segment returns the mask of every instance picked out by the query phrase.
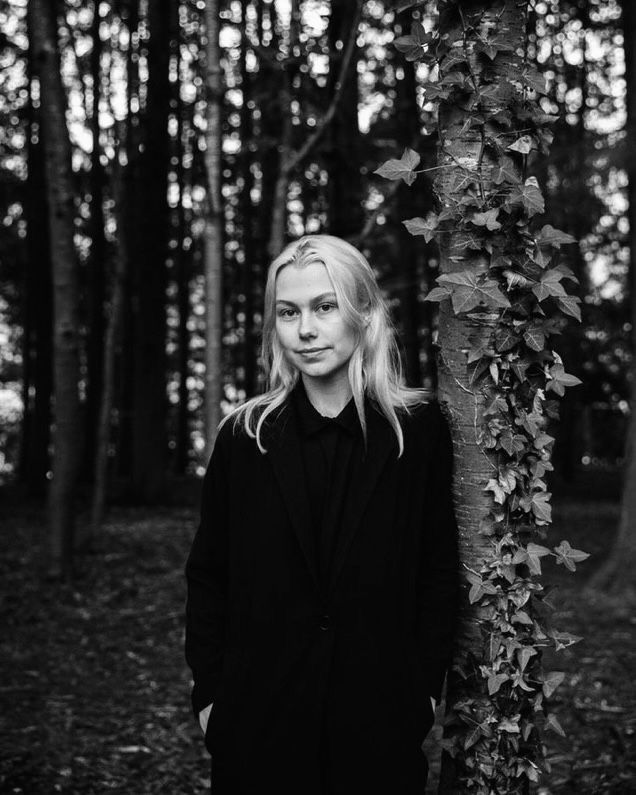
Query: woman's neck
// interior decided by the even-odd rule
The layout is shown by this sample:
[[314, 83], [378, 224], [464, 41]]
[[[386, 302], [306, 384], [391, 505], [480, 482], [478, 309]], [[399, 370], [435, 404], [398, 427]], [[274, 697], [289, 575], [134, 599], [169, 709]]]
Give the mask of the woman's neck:
[[321, 379], [308, 377], [303, 374], [301, 376], [308, 399], [315, 409], [322, 415], [328, 417], [337, 417], [352, 397], [352, 391], [346, 370], [342, 377], [325, 381]]

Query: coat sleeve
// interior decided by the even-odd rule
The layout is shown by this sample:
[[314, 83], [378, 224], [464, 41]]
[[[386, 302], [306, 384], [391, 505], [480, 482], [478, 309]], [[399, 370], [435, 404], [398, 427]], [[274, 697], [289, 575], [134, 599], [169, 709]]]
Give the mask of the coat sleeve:
[[220, 431], [207, 467], [202, 486], [200, 506], [200, 520], [185, 567], [187, 586], [185, 643], [185, 658], [193, 674], [192, 704], [194, 715], [198, 718], [199, 711], [214, 701], [221, 673], [225, 631], [228, 582], [228, 563], [229, 543], [228, 520], [228, 492], [229, 444], [233, 435], [228, 423]]
[[451, 660], [457, 621], [459, 589], [459, 566], [457, 528], [452, 492], [453, 468], [453, 446], [448, 423], [437, 402], [434, 409], [438, 431], [431, 462], [428, 489], [428, 506], [426, 514], [428, 529], [424, 544], [419, 576], [419, 587], [418, 622], [420, 651], [429, 694], [439, 701], [446, 672]]

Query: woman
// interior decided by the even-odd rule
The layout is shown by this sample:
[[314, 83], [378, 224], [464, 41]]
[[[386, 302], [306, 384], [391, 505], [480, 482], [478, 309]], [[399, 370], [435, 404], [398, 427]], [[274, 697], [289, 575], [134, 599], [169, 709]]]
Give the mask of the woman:
[[203, 483], [201, 519], [185, 569], [188, 583], [186, 657], [194, 675], [192, 702], [212, 758], [213, 795], [248, 795], [265, 792], [289, 795], [423, 794], [428, 769], [421, 745], [434, 720], [433, 701], [439, 699], [450, 654], [456, 612], [458, 572], [455, 520], [451, 493], [452, 447], [448, 426], [437, 402], [402, 384], [394, 336], [372, 269], [357, 248], [331, 235], [308, 235], [288, 245], [269, 267], [265, 296], [263, 359], [268, 368], [269, 390], [235, 410], [221, 425]]

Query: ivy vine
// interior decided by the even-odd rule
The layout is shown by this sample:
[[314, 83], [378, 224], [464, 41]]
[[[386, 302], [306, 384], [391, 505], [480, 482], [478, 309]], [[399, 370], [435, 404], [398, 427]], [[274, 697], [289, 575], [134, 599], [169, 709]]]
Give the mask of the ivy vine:
[[[409, 34], [395, 39], [395, 46], [409, 61], [424, 62], [437, 77], [425, 85], [425, 99], [462, 109], [464, 121], [459, 134], [471, 133], [481, 142], [476, 168], [458, 162], [438, 165], [435, 171], [452, 170], [452, 190], [445, 190], [436, 212], [403, 221], [409, 232], [428, 241], [450, 234], [474, 255], [474, 266], [441, 274], [425, 300], [436, 302], [448, 301], [455, 315], [483, 311], [500, 313], [488, 342], [468, 340], [466, 361], [468, 382], [486, 398], [477, 440], [494, 465], [493, 474], [482, 487], [493, 496], [491, 506], [478, 531], [489, 539], [489, 554], [478, 569], [465, 571], [469, 603], [479, 610], [483, 645], [455, 661], [455, 672], [462, 684], [455, 693], [446, 722], [444, 748], [455, 760], [461, 791], [487, 794], [523, 792], [548, 768], [545, 731], [564, 733], [548, 702], [565, 675], [560, 671], [544, 672], [541, 660], [544, 648], [562, 649], [581, 639], [552, 627], [546, 589], [540, 579], [544, 559], [553, 558], [572, 572], [588, 555], [564, 541], [549, 546], [546, 538], [552, 515], [546, 480], [554, 438], [545, 431], [549, 420], [558, 418], [558, 397], [581, 380], [566, 372], [559, 354], [548, 346], [551, 337], [561, 332], [571, 316], [580, 322], [579, 298], [567, 292], [563, 283], [579, 281], [559, 257], [561, 247], [576, 241], [569, 235], [537, 220], [545, 206], [538, 180], [527, 172], [533, 153], [547, 154], [552, 140], [551, 124], [556, 120], [547, 104], [545, 78], [502, 24], [493, 24], [493, 6], [504, 14], [505, 2], [480, 5], [440, 0], [440, 12], [453, 11], [449, 28], [428, 31], [416, 20]], [[420, 155], [408, 147], [400, 159], [387, 160], [375, 173], [411, 185], [419, 173]], [[512, 0], [524, 18], [529, 4]]]

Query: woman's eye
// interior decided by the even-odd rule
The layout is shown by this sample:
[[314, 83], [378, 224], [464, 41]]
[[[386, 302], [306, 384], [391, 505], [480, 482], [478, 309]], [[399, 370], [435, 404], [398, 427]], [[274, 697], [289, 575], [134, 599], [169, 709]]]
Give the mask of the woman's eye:
[[335, 304], [331, 303], [324, 303], [318, 306], [318, 308], [320, 312], [325, 313], [330, 311], [335, 308]]
[[284, 319], [289, 319], [293, 317], [295, 313], [295, 310], [290, 308], [283, 308], [278, 310], [278, 316]]

